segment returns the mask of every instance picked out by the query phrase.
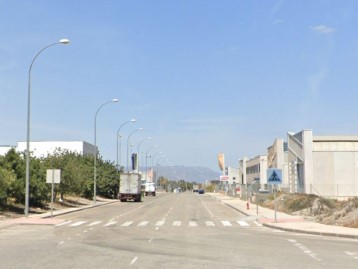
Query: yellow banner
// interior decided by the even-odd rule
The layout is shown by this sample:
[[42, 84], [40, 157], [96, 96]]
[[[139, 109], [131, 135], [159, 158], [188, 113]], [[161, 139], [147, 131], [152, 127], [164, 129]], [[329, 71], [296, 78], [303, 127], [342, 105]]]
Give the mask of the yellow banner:
[[223, 153], [219, 153], [218, 156], [218, 162], [220, 170], [224, 171], [225, 167], [224, 155]]

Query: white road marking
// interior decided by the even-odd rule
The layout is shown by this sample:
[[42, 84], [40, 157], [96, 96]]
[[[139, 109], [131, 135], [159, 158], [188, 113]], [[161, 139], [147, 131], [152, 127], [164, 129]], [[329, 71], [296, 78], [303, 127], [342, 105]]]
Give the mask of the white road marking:
[[81, 225], [87, 222], [88, 221], [81, 221], [74, 223], [68, 226], [72, 227], [76, 227]]
[[198, 225], [196, 221], [189, 221], [189, 226], [192, 227], [197, 227]]
[[62, 242], [59, 242], [59, 246], [60, 245], [64, 244], [64, 241], [60, 241]]
[[164, 221], [157, 221], [155, 225], [156, 226], [161, 226], [166, 222]]
[[202, 204], [209, 213], [211, 217], [214, 217], [214, 215], [209, 209], [205, 203], [204, 204], [202, 200], [201, 202]]
[[228, 227], [233, 225], [228, 221], [221, 221], [221, 222], [223, 225], [224, 226]]
[[134, 221], [128, 221], [124, 223], [120, 226], [125, 226], [126, 227], [130, 226], [133, 222]]
[[256, 221], [253, 221], [256, 225], [262, 227], [260, 226], [264, 226], [262, 224]]
[[140, 227], [147, 226], [149, 222], [150, 221], [143, 221], [141, 222], [136, 226]]
[[83, 233], [87, 233], [88, 231], [89, 230], [84, 230]]
[[109, 222], [102, 227], [107, 227], [113, 225], [117, 223], [117, 221], [113, 221]]
[[132, 265], [137, 261], [138, 257], [139, 256], [137, 256], [133, 258], [130, 264], [131, 265]]
[[181, 226], [181, 221], [174, 221], [173, 223], [173, 227], [174, 226], [178, 227]]
[[302, 244], [293, 239], [286, 239], [295, 246], [302, 250], [303, 252], [304, 253], [308, 255], [312, 258], [318, 261], [322, 261], [322, 259], [316, 258], [317, 254], [312, 251]]
[[244, 221], [237, 221], [237, 223], [241, 226], [246, 227], [250, 225], [246, 222]]
[[55, 227], [59, 227], [65, 225], [66, 225], [72, 222], [73, 221], [68, 221], [58, 224], [56, 224]]
[[103, 222], [101, 221], [97, 221], [93, 222], [87, 225], [87, 226], [91, 227], [99, 224]]
[[214, 227], [215, 225], [213, 221], [205, 221], [206, 226], [210, 227]]

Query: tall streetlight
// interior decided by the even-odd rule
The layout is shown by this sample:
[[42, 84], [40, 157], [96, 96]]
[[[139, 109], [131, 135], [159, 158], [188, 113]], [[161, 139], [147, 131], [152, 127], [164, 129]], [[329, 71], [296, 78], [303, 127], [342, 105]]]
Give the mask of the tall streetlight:
[[[156, 168], [158, 176], [159, 176], [159, 168], [160, 164], [159, 163], [162, 159], [166, 159], [166, 156], [164, 155], [160, 157], [156, 162], [156, 164], [157, 168]], [[163, 166], [161, 170], [163, 171]]]
[[145, 164], [146, 168], [146, 172], [145, 170], [146, 175], [145, 178], [147, 182], [148, 168], [148, 163], [147, 165], [148, 159], [148, 155], [149, 151], [153, 149], [159, 147], [156, 145], [153, 146], [147, 149], [146, 154], [146, 166]]
[[98, 154], [96, 138], [96, 125], [98, 112], [100, 111], [102, 107], [110, 103], [114, 103], [118, 102], [118, 99], [113, 99], [111, 100], [106, 102], [101, 105], [98, 109], [95, 114], [94, 127], [94, 151], [95, 149], [94, 156], [94, 191], [93, 202], [96, 203], [96, 183], [97, 171], [96, 167], [97, 163], [97, 154]]
[[25, 206], [25, 216], [28, 217], [29, 209], [29, 193], [30, 171], [30, 125], [31, 103], [31, 73], [33, 65], [38, 56], [45, 50], [50, 47], [59, 44], [69, 44], [69, 39], [60, 39], [59, 41], [48, 45], [41, 49], [35, 56], [32, 61], [29, 69], [28, 78], [28, 97], [27, 118], [27, 130], [26, 151], [26, 173]]
[[158, 152], [156, 152], [156, 153], [152, 155], [152, 158], [151, 163], [152, 161], [151, 166], [153, 170], [153, 160], [156, 155], [161, 154], [163, 153], [160, 151]]
[[129, 145], [130, 137], [135, 133], [139, 131], [143, 130], [143, 128], [139, 128], [130, 133], [129, 137], [128, 135], [127, 144], [127, 168], [129, 171]]
[[140, 146], [143, 142], [147, 140], [152, 140], [150, 139], [152, 138], [148, 137], [146, 138], [145, 138], [138, 143], [137, 150], [137, 159], [138, 157], [137, 165], [137, 169], [139, 172], [139, 160], [140, 150]]
[[117, 169], [120, 170], [121, 160], [121, 137], [119, 133], [122, 127], [128, 123], [132, 122], [132, 123], [136, 122], [136, 119], [131, 119], [131, 120], [124, 122], [119, 128], [117, 132], [117, 161], [116, 165], [117, 163]]

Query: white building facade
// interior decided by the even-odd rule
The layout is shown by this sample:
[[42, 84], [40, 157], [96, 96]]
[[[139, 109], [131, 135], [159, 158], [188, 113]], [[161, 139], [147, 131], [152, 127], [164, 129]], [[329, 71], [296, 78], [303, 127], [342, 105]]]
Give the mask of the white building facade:
[[[50, 154], [52, 154], [58, 150], [63, 151], [67, 151], [77, 153], [83, 155], [95, 155], [95, 146], [91, 144], [84, 141], [42, 141], [40, 142], [30, 142], [30, 151], [32, 154], [32, 156], [39, 158], [46, 157]], [[26, 151], [26, 142], [18, 142], [16, 149], [18, 152], [22, 152]]]
[[292, 173], [296, 181], [295, 189], [299, 192], [331, 197], [347, 197], [358, 196], [358, 136], [313, 136], [312, 130], [304, 130], [297, 133], [288, 133], [288, 163], [294, 165], [295, 167]]

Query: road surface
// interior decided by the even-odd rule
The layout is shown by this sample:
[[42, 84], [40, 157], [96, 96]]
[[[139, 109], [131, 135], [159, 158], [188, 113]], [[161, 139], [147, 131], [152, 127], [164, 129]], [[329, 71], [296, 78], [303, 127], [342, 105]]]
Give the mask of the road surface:
[[160, 194], [155, 197], [144, 197], [144, 201], [140, 203], [129, 202], [123, 203], [119, 202], [69, 214], [58, 217], [67, 220], [56, 226], [21, 225], [0, 231], [0, 250], [1, 268], [143, 268], [302, 268], [358, 268], [358, 241], [353, 239], [335, 238], [312, 235], [304, 235], [271, 229], [263, 226], [252, 217], [247, 217], [207, 195], [186, 192], [177, 194]]

